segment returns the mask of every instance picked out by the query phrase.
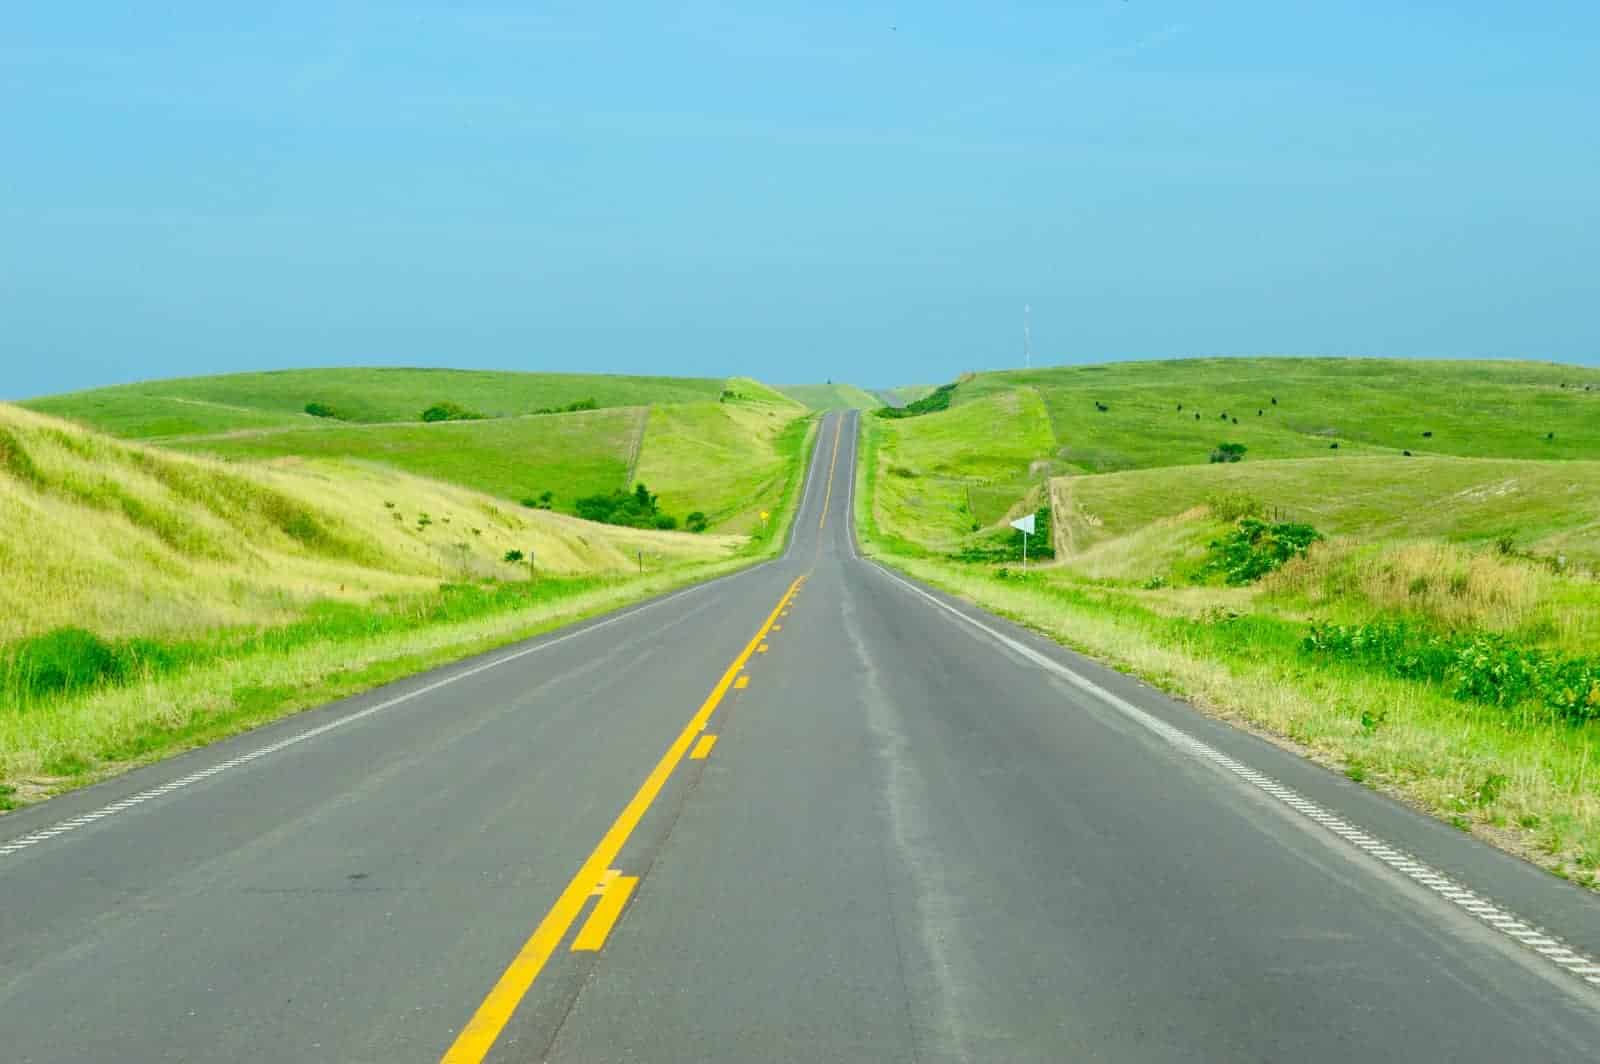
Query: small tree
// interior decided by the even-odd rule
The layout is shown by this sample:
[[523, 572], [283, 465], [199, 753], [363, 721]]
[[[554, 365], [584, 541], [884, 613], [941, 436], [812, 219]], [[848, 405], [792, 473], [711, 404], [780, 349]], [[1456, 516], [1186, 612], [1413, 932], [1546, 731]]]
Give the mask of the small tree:
[[521, 550], [513, 549], [505, 552], [503, 559], [506, 564], [518, 564], [522, 562], [525, 556]]
[[1228, 442], [1222, 442], [1211, 452], [1209, 460], [1212, 463], [1233, 463], [1241, 460], [1247, 449], [1243, 444]]

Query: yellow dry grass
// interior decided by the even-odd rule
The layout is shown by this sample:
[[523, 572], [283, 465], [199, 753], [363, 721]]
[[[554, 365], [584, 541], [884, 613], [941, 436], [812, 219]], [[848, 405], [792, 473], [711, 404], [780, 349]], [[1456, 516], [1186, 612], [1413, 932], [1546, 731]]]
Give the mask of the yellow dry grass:
[[502, 560], [508, 550], [532, 551], [539, 571], [566, 574], [625, 572], [636, 569], [642, 551], [647, 568], [730, 557], [743, 537], [642, 531], [595, 524], [555, 513], [522, 509], [464, 488], [348, 461], [285, 459], [261, 465], [221, 463], [125, 443], [11, 405], [0, 407], [0, 643], [70, 624], [111, 636], [189, 632], [226, 625], [280, 623], [318, 599], [365, 600], [378, 595], [433, 588], [442, 580], [488, 577], [514, 578], [527, 572]]

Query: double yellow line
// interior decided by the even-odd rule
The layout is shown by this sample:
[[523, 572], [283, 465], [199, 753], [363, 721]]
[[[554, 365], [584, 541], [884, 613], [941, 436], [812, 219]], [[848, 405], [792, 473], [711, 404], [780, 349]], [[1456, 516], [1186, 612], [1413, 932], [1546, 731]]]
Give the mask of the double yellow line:
[[[585, 905], [613, 875], [611, 865], [680, 762], [703, 731], [725, 695], [805, 580], [804, 575], [795, 579], [751, 640], [736, 658], [619, 815], [509, 965], [442, 1059], [445, 1064], [480, 1064]], [[617, 910], [605, 924], [606, 930], [616, 918], [628, 892], [610, 895]]]

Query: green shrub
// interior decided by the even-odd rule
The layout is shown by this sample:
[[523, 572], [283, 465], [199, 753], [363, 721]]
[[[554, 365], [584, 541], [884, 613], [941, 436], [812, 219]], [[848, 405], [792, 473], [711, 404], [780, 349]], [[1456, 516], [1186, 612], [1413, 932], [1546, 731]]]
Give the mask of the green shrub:
[[1209, 461], [1214, 464], [1223, 463], [1235, 463], [1241, 460], [1247, 449], [1243, 444], [1228, 442], [1221, 442], [1210, 454]]
[[641, 483], [636, 486], [633, 492], [614, 491], [609, 494], [598, 494], [577, 499], [574, 505], [576, 514], [584, 519], [610, 524], [630, 527], [671, 529], [677, 526], [676, 518], [660, 512], [657, 498]]
[[446, 401], [436, 403], [424, 410], [421, 415], [422, 421], [431, 423], [456, 420], [474, 420], [483, 419], [484, 415], [464, 408], [455, 403]]
[[887, 419], [907, 418], [948, 409], [958, 383], [951, 383], [937, 387], [930, 394], [899, 408], [885, 406], [876, 408], [874, 412], [875, 416]]
[[693, 511], [685, 519], [685, 529], [690, 532], [699, 533], [706, 531], [709, 524], [707, 516], [702, 511]]
[[521, 550], [513, 549], [508, 551], [504, 554], [503, 561], [508, 564], [517, 564], [523, 561], [525, 556]]
[[1210, 557], [1200, 571], [1202, 577], [1220, 573], [1229, 585], [1248, 584], [1279, 568], [1291, 558], [1304, 555], [1312, 543], [1322, 538], [1312, 526], [1292, 522], [1268, 523], [1253, 516], [1240, 518], [1234, 530], [1210, 544]]
[[309, 415], [320, 418], [339, 419], [340, 416], [332, 406], [317, 401], [307, 402], [304, 408], [305, 412]]

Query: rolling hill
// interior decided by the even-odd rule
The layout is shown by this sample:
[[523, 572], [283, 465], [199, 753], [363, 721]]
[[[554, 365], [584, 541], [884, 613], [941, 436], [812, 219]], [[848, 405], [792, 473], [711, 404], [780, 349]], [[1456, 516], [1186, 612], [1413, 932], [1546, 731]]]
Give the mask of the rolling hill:
[[880, 400], [865, 390], [850, 384], [828, 382], [824, 384], [796, 385], [783, 385], [777, 390], [813, 410], [826, 411], [852, 409], [869, 410], [884, 405]]
[[154, 438], [323, 423], [306, 412], [307, 404], [323, 404], [338, 420], [364, 424], [419, 421], [426, 407], [447, 402], [487, 417], [513, 417], [594, 400], [596, 407], [605, 408], [717, 399], [725, 386], [720, 379], [406, 368], [349, 368], [345, 369], [301, 369], [152, 381], [31, 399], [21, 405], [127, 438]]
[[[243, 374], [151, 382], [31, 400], [24, 406], [120, 436], [228, 461], [256, 463], [294, 457], [366, 462], [484, 492], [514, 504], [529, 500], [572, 514], [578, 498], [631, 488], [641, 480], [661, 498], [665, 512], [681, 521], [691, 512], [704, 512], [714, 530], [748, 531], [776, 501], [793, 448], [780, 443], [802, 433], [788, 424], [806, 415], [803, 405], [751, 378], [714, 379], [402, 369], [329, 369]], [[425, 422], [421, 413], [434, 404], [449, 404], [473, 416]], [[313, 403], [328, 416], [311, 416], [304, 408]]]

